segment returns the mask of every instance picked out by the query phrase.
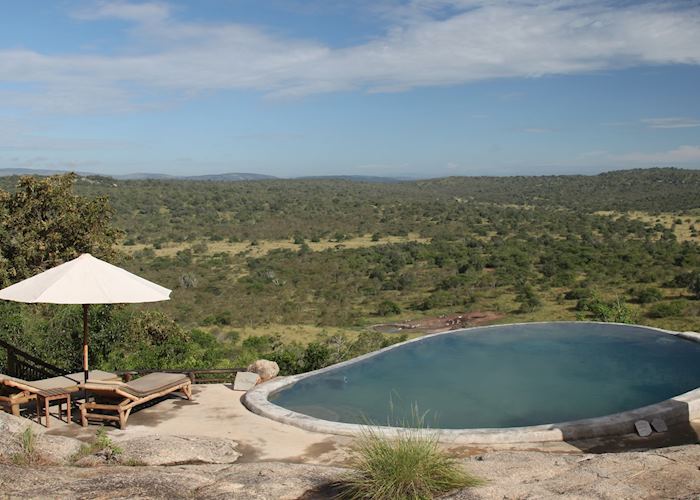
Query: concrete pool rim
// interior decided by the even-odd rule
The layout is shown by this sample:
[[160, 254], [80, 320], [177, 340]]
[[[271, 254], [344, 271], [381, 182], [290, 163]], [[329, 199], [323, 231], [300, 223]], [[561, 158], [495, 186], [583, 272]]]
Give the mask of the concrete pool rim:
[[[439, 441], [459, 444], [500, 444], [569, 441], [635, 433], [634, 423], [638, 420], [649, 420], [660, 418], [670, 425], [682, 423], [700, 417], [700, 387], [692, 390], [661, 402], [635, 409], [604, 416], [565, 422], [522, 427], [498, 428], [448, 429], [430, 429], [425, 431], [438, 436]], [[677, 332], [649, 326], [587, 321], [551, 321], [546, 322], [512, 323], [473, 327], [431, 334], [401, 342], [361, 356], [317, 370], [297, 375], [276, 378], [255, 387], [244, 395], [242, 402], [252, 412], [275, 421], [314, 432], [348, 436], [356, 436], [367, 430], [365, 425], [329, 421], [299, 413], [279, 406], [269, 401], [270, 396], [304, 379], [363, 361], [384, 352], [415, 342], [420, 342], [443, 335], [472, 330], [524, 325], [551, 324], [579, 324], [614, 325], [638, 328], [662, 333], [700, 343], [700, 333], [690, 332]], [[396, 427], [376, 426], [373, 430], [384, 435], [393, 436], [401, 434], [405, 429]]]

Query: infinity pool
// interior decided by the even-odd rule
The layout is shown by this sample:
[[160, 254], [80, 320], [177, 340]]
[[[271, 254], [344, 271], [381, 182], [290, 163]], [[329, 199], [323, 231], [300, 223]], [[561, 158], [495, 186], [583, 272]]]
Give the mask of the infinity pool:
[[700, 344], [652, 329], [636, 326], [589, 323], [561, 322], [474, 328], [431, 337], [402, 345], [365, 359], [308, 377], [271, 395], [269, 400], [279, 406], [320, 419], [350, 423], [399, 426], [408, 416], [410, 406], [416, 405], [420, 411], [429, 411], [426, 422], [429, 427], [458, 429], [514, 427], [562, 422], [611, 414], [659, 402], [700, 387]]

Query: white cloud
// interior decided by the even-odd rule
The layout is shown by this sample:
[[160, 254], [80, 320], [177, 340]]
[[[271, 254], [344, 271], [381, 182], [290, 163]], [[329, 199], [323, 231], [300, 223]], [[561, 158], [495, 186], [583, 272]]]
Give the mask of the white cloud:
[[74, 15], [88, 23], [113, 18], [130, 23], [125, 53], [97, 55], [69, 54], [48, 54], [26, 49], [0, 49], [0, 82], [29, 85], [26, 90], [0, 94], [0, 105], [28, 106], [41, 110], [58, 112], [99, 110], [126, 111], [152, 106], [156, 94], [164, 99], [185, 98], [201, 92], [249, 88], [273, 96], [290, 97], [326, 92], [358, 90], [373, 92], [401, 91], [418, 87], [461, 84], [486, 79], [578, 73], [653, 64], [700, 64], [700, 6], [695, 4], [651, 3], [614, 7], [604, 0], [552, 0], [543, 2], [415, 0], [404, 5], [381, 4], [387, 26], [384, 34], [368, 41], [336, 49], [318, 41], [285, 37], [258, 27], [222, 22], [212, 24], [179, 21], [167, 3], [100, 2]]
[[160, 2], [142, 3], [132, 3], [120, 1], [103, 1], [96, 2], [93, 6], [78, 10], [72, 13], [74, 18], [88, 20], [111, 19], [118, 19], [138, 22], [141, 23], [152, 23], [165, 21], [170, 15], [170, 9], [168, 5]]
[[668, 151], [646, 153], [644, 152], [634, 152], [613, 156], [612, 159], [623, 162], [640, 163], [652, 165], [700, 164], [700, 145], [683, 145]]
[[666, 118], [651, 118], [643, 119], [642, 122], [651, 128], [658, 129], [692, 128], [696, 127], [700, 127], [700, 120], [692, 118], [676, 117], [670, 117]]

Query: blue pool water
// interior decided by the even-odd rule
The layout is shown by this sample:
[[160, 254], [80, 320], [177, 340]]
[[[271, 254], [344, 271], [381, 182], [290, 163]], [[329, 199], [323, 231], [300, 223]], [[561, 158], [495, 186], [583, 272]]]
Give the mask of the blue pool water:
[[449, 428], [497, 428], [561, 422], [610, 414], [652, 404], [700, 387], [700, 344], [642, 327], [585, 323], [548, 323], [475, 328], [437, 336], [404, 345], [353, 364], [311, 376], [271, 396], [270, 400], [279, 406], [322, 419], [358, 424], [401, 425], [397, 420], [405, 419], [411, 406], [416, 404], [420, 411], [429, 411], [427, 423], [430, 427]]

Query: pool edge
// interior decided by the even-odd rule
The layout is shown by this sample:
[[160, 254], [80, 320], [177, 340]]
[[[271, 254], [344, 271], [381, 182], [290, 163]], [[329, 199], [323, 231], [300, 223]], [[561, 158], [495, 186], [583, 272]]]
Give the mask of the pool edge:
[[[425, 431], [437, 434], [440, 441], [458, 444], [505, 444], [568, 441], [629, 434], [635, 432], [634, 422], [641, 419], [648, 420], [661, 418], [671, 425], [688, 421], [700, 417], [700, 387], [656, 404], [605, 416], [566, 422], [523, 427], [464, 429], [432, 429]], [[279, 377], [259, 385], [245, 394], [242, 399], [244, 406], [253, 413], [275, 421], [315, 432], [348, 436], [358, 436], [367, 426], [325, 420], [295, 412], [271, 403], [268, 399], [270, 395], [306, 378], [356, 363], [400, 346], [459, 331], [516, 325], [580, 323], [600, 324], [600, 322], [551, 321], [545, 322], [513, 323], [466, 328], [427, 335], [389, 346], [383, 349], [314, 371], [286, 377]], [[700, 343], [700, 332], [677, 332], [649, 326], [609, 323], [653, 330]], [[394, 436], [406, 431], [402, 428], [375, 426], [376, 432], [389, 436]]]

